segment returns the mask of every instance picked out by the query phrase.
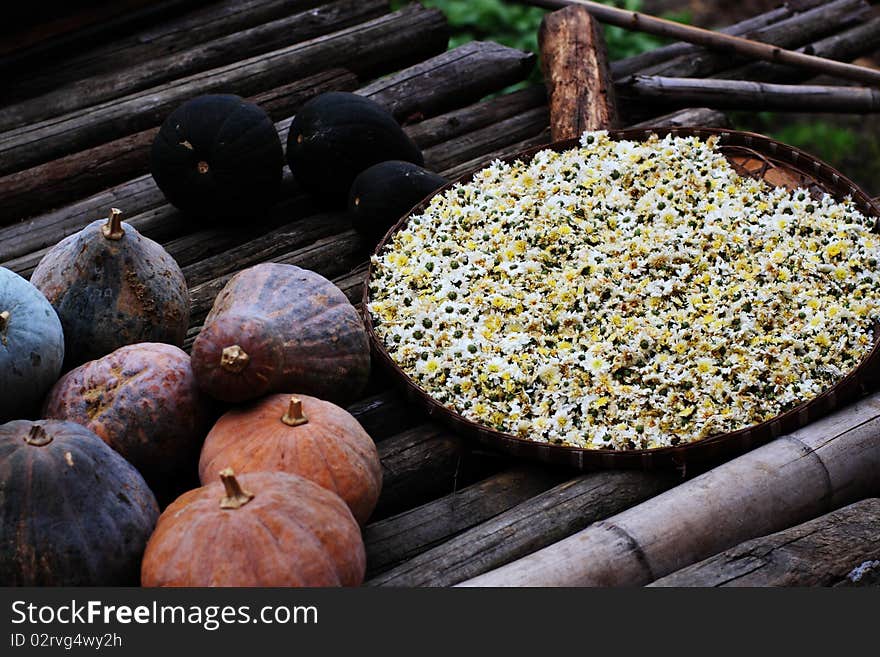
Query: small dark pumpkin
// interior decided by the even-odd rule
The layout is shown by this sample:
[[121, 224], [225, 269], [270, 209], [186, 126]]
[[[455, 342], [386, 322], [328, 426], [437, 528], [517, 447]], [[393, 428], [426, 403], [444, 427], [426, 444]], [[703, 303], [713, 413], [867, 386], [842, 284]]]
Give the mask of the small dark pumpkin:
[[287, 141], [287, 161], [296, 180], [305, 189], [319, 196], [330, 205], [342, 206], [346, 203], [351, 185], [357, 175], [374, 164], [388, 160], [402, 160], [422, 166], [423, 154], [387, 110], [372, 100], [352, 93], [340, 92], [326, 92], [307, 102], [297, 113], [292, 122]]
[[192, 367], [200, 387], [216, 399], [231, 402], [238, 402], [256, 398], [270, 392], [293, 390], [337, 402], [351, 402], [365, 387], [370, 373], [370, 350], [363, 324], [356, 310], [338, 288], [319, 274], [287, 264], [265, 263], [241, 271], [232, 278], [218, 295], [193, 346]]
[[352, 415], [331, 403], [310, 396], [278, 394], [266, 397], [245, 408], [233, 409], [222, 416], [210, 431], [203, 446], [199, 463], [199, 472], [202, 483], [213, 480], [219, 470], [230, 467], [237, 472], [282, 471], [300, 475], [339, 495], [348, 505], [357, 521], [364, 526], [375, 506], [381, 490], [382, 470], [376, 447], [372, 439]]
[[158, 518], [158, 508], [154, 496], [136, 469], [87, 428], [71, 422], [17, 420], [0, 426], [0, 540], [0, 586], [98, 586], [137, 585], [142, 553]]
[[148, 544], [142, 564], [141, 583], [147, 587], [309, 587], [356, 586], [362, 583], [365, 570], [365, 551], [359, 527], [345, 503], [335, 494], [302, 477], [282, 472], [262, 472], [245, 474], [237, 478], [229, 468], [219, 473], [222, 480], [183, 494], [164, 511]]
[[152, 145], [150, 159], [151, 174], [171, 205], [193, 216], [223, 219], [245, 216], [250, 220], [253, 212], [266, 208], [276, 199], [281, 181], [284, 159], [281, 141], [270, 117], [258, 106], [234, 95], [204, 95], [186, 102], [169, 115], [161, 127]]
[[32, 274], [31, 281], [49, 300], [59, 316], [65, 337], [65, 369], [99, 358], [122, 346], [142, 342], [162, 342], [182, 346], [189, 323], [189, 295], [184, 277], [177, 263], [159, 244], [143, 236], [129, 224], [121, 222], [121, 212], [113, 208], [108, 219], [93, 222], [77, 233], [66, 238], [48, 251]]
[[102, 358], [86, 363], [68, 373], [57, 382], [47, 397], [43, 413], [44, 417], [75, 422], [91, 430], [138, 469], [161, 502], [169, 502], [197, 483], [196, 470], [200, 449], [214, 416], [211, 401], [198, 388], [190, 366], [190, 356], [175, 346], [157, 343], [141, 343], [123, 347]]
[[0, 267], [0, 422], [30, 416], [36, 413], [45, 394], [59, 376], [64, 358], [64, 339], [61, 324], [55, 311], [42, 293], [24, 278], [5, 268]]
[[353, 218], [353, 228], [374, 244], [407, 212], [431, 194], [448, 183], [447, 179], [412, 163], [396, 160], [392, 160], [373, 165], [358, 175], [353, 182], [349, 195], [349, 209]]

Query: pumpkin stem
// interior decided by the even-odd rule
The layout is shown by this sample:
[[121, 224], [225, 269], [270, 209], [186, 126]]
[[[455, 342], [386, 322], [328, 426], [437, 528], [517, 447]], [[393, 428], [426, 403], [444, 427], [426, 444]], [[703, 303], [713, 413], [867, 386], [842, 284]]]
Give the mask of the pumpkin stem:
[[8, 326], [10, 315], [10, 311], [2, 311], [0, 314], [0, 332], [4, 332]]
[[200, 174], [206, 174], [209, 170], [209, 166], [207, 162], [203, 160], [197, 163], [197, 169]]
[[247, 367], [250, 359], [249, 355], [238, 345], [232, 345], [223, 349], [221, 355], [221, 368], [229, 372], [239, 373]]
[[308, 418], [303, 414], [302, 402], [299, 398], [292, 396], [289, 401], [289, 406], [287, 412], [281, 419], [282, 422], [287, 425], [293, 427], [308, 423]]
[[219, 475], [226, 491], [226, 497], [222, 498], [219, 505], [223, 509], [236, 509], [242, 507], [254, 498], [254, 494], [241, 488], [232, 468], [226, 468], [219, 473]]
[[52, 442], [53, 437], [49, 435], [41, 425], [33, 424], [24, 439], [25, 442], [30, 445], [40, 447], [47, 445]]
[[125, 233], [122, 227], [121, 220], [122, 211], [116, 208], [111, 208], [109, 216], [106, 223], [102, 227], [102, 233], [105, 238], [112, 240], [118, 240], [122, 238]]

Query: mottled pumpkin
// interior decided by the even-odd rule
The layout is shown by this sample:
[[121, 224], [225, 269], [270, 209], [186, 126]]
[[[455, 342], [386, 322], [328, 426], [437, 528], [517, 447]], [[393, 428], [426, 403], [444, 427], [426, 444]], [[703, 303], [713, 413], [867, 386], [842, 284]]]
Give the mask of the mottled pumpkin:
[[60, 374], [64, 357], [64, 339], [61, 324], [55, 311], [41, 292], [25, 279], [8, 269], [0, 267], [0, 422], [34, 416], [38, 413], [43, 397]]
[[324, 277], [292, 265], [265, 263], [241, 271], [230, 280], [217, 297], [192, 348], [193, 369], [198, 383], [208, 394], [223, 401], [238, 402], [256, 398], [270, 392], [294, 390], [336, 402], [351, 402], [365, 387], [370, 372], [370, 352], [365, 330], [357, 312], [342, 292]]
[[229, 466], [240, 473], [277, 470], [298, 474], [336, 493], [345, 501], [360, 524], [365, 524], [376, 505], [381, 489], [381, 467], [375, 443], [352, 415], [331, 403], [310, 396], [278, 394], [269, 396], [246, 407], [234, 409], [223, 415], [210, 431], [203, 446], [199, 463], [199, 474], [203, 483], [212, 480], [218, 471]]
[[60, 318], [65, 338], [65, 370], [105, 355], [122, 346], [142, 342], [161, 342], [182, 346], [189, 323], [189, 298], [185, 279], [177, 263], [159, 244], [141, 235], [131, 225], [121, 222], [121, 212], [113, 208], [108, 219], [95, 221], [79, 232], [66, 238], [48, 251], [32, 274], [31, 281], [49, 300]]
[[63, 376], [51, 390], [44, 407], [43, 417], [77, 422], [94, 432], [140, 471], [161, 502], [169, 502], [198, 482], [195, 477], [200, 447], [213, 419], [213, 402], [198, 389], [191, 369], [189, 356], [176, 346], [158, 343], [142, 343], [123, 347], [102, 358], [86, 363]]
[[148, 544], [142, 564], [141, 584], [148, 587], [309, 587], [356, 586], [362, 583], [365, 570], [365, 551], [359, 528], [346, 505], [338, 496], [299, 476], [281, 472], [260, 472], [235, 476], [231, 469], [218, 473], [222, 480], [183, 494], [164, 511]]
[[0, 426], [0, 586], [99, 586], [136, 585], [143, 551], [157, 519], [158, 509], [154, 496], [137, 470], [88, 429], [72, 422], [15, 420]]

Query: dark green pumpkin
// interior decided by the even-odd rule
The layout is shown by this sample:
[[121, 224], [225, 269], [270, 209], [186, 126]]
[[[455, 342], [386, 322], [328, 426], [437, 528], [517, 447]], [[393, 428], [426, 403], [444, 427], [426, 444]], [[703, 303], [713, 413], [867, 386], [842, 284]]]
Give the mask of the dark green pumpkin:
[[403, 161], [393, 160], [380, 163], [370, 167], [357, 176], [352, 185], [349, 196], [349, 209], [353, 217], [353, 227], [366, 238], [374, 243], [407, 212], [424, 199], [450, 181], [419, 166]]
[[100, 586], [137, 585], [141, 558], [158, 516], [157, 502], [138, 471], [90, 431], [73, 422], [16, 420], [0, 426], [0, 586]]
[[389, 160], [403, 160], [420, 166], [424, 163], [422, 153], [387, 110], [372, 100], [355, 94], [343, 92], [329, 92], [317, 96], [302, 107], [292, 121], [287, 141], [287, 161], [296, 180], [306, 190], [321, 197], [327, 204], [341, 207], [346, 203], [351, 185], [357, 175], [374, 164]]
[[157, 243], [141, 235], [131, 226], [120, 221], [121, 212], [113, 208], [110, 219], [93, 222], [81, 231], [64, 239], [45, 255], [32, 275], [31, 282], [46, 296], [60, 318], [65, 340], [65, 370], [108, 354], [122, 346], [142, 342], [161, 342], [182, 346], [189, 323], [189, 296], [184, 276], [174, 259]]
[[0, 422], [18, 418], [30, 417], [37, 411], [44, 396], [60, 374], [64, 357], [64, 339], [61, 324], [55, 311], [41, 292], [25, 279], [10, 270], [0, 267]]
[[234, 95], [205, 95], [193, 99], [180, 106], [165, 120], [152, 144], [150, 160], [151, 172], [157, 184], [172, 205], [191, 215], [221, 220], [240, 217], [252, 218], [252, 213], [266, 208], [276, 199], [281, 181], [284, 158], [281, 141], [270, 117], [258, 106]]

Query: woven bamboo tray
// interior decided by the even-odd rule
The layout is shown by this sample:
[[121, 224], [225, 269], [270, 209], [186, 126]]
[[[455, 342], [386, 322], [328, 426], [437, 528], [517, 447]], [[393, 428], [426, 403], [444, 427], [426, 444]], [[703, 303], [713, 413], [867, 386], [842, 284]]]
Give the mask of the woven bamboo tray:
[[[630, 450], [588, 449], [535, 442], [487, 427], [466, 418], [432, 398], [393, 361], [375, 332], [367, 307], [373, 268], [370, 264], [364, 289], [363, 312], [367, 332], [377, 360], [390, 371], [395, 382], [403, 389], [409, 400], [452, 429], [481, 443], [516, 457], [569, 466], [584, 470], [600, 468], [635, 468], [646, 469], [682, 467], [688, 463], [716, 463], [744, 452], [784, 434], [788, 434], [853, 401], [874, 387], [880, 377], [880, 326], [875, 325], [872, 348], [859, 364], [835, 385], [817, 396], [769, 420], [735, 431], [711, 436], [699, 441], [673, 447]], [[684, 128], [651, 128], [608, 131], [612, 140], [646, 140], [651, 134], [706, 138], [716, 135], [720, 138], [718, 147], [740, 173], [762, 179], [775, 186], [807, 188], [813, 195], [827, 193], [840, 200], [848, 195], [862, 213], [880, 220], [880, 211], [861, 189], [837, 170], [805, 152], [758, 134], [721, 129], [688, 127]], [[388, 231], [374, 252], [381, 253], [392, 236], [406, 225], [411, 215], [423, 212], [430, 201], [429, 197], [410, 210]], [[506, 159], [527, 161], [539, 151], [548, 148], [561, 152], [578, 146], [578, 139], [571, 139], [528, 150]], [[457, 183], [470, 181], [478, 168], [435, 192], [439, 194]], [[878, 231], [879, 221], [873, 228]]]

